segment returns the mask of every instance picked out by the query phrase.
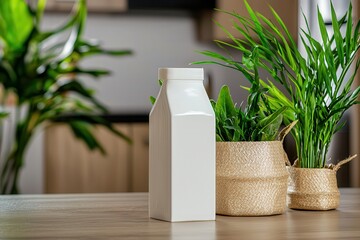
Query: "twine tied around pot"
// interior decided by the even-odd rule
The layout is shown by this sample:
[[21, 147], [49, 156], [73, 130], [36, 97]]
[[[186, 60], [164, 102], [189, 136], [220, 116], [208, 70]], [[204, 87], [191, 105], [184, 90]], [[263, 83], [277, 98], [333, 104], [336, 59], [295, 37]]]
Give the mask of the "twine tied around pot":
[[[325, 169], [330, 169], [336, 172], [340, 169], [341, 166], [351, 161], [357, 157], [357, 154], [352, 155], [354, 156], [349, 156], [349, 157], [343, 160], [342, 160], [336, 164], [331, 164], [325, 165]], [[290, 160], [289, 162], [286, 162], [288, 167], [289, 166], [299, 168], [299, 160], [297, 159], [293, 162], [295, 163], [291, 166]]]
[[[277, 139], [279, 141], [283, 144], [283, 142], [285, 138], [295, 125], [297, 124], [298, 120], [297, 120], [293, 122], [287, 126], [282, 129], [279, 133]], [[287, 155], [285, 151], [284, 152], [284, 157], [286, 162], [285, 162], [287, 166], [291, 166], [291, 162], [289, 160]]]
[[350, 156], [347, 158], [343, 160], [342, 160], [335, 165], [333, 164], [329, 164], [328, 167], [329, 169], [333, 169], [334, 171], [338, 171], [342, 165], [343, 165], [351, 161], [357, 157], [357, 154], [356, 154], [352, 156]]

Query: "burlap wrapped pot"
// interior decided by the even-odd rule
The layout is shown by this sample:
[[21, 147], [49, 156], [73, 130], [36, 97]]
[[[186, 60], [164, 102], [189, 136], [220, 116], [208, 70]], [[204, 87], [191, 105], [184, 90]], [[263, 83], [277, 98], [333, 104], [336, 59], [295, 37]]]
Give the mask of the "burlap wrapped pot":
[[284, 212], [286, 208], [286, 197], [288, 177], [288, 173], [285, 166], [285, 162], [288, 161], [282, 145], [282, 141], [266, 141], [262, 142], [217, 142], [216, 167], [216, 210], [217, 214], [236, 216], [255, 216], [280, 214]]
[[356, 155], [337, 163], [337, 165], [331, 165], [324, 168], [299, 168], [296, 161], [293, 166], [287, 168], [290, 175], [288, 187], [287, 206], [292, 209], [309, 210], [329, 210], [338, 208], [340, 201], [340, 193], [338, 189], [336, 175], [337, 171], [340, 167], [342, 165], [352, 160]]

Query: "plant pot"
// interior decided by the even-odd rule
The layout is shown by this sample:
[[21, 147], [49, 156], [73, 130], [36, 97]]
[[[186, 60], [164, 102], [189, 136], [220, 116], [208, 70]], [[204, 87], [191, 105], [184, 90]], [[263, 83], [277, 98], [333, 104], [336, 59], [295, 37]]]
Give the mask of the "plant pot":
[[263, 142], [217, 142], [216, 175], [216, 210], [217, 214], [236, 216], [259, 216], [280, 214], [284, 212], [286, 208], [286, 197], [288, 177], [289, 176], [284, 163], [288, 160], [286, 154], [283, 149], [282, 141], [265, 141]]
[[309, 210], [330, 210], [338, 208], [340, 201], [340, 193], [338, 189], [336, 174], [340, 166], [352, 160], [356, 155], [340, 162], [336, 165], [331, 165], [324, 168], [301, 168], [293, 166], [287, 168], [290, 174], [287, 198], [287, 206], [292, 209]]
[[326, 210], [335, 209], [339, 206], [340, 198], [340, 194], [338, 189], [336, 175], [336, 171], [329, 169], [324, 168], [320, 169], [310, 168], [306, 168], [288, 167], [289, 172], [290, 174], [288, 190], [287, 206], [292, 209], [315, 210]]

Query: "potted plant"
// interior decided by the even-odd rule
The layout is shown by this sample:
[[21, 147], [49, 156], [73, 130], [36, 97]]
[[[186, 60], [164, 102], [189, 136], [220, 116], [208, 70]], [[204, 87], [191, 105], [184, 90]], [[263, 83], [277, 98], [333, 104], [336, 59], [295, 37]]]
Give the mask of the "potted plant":
[[288, 160], [282, 144], [285, 136], [290, 130], [292, 126], [286, 127], [280, 133], [279, 130], [282, 120], [282, 113], [286, 110], [286, 106], [274, 112], [270, 109], [259, 109], [260, 102], [263, 97], [262, 89], [251, 93], [248, 98], [248, 104], [244, 110], [234, 104], [228, 88], [225, 84], [221, 89], [216, 102], [212, 101], [216, 119], [216, 211], [218, 214], [239, 216], [255, 216], [281, 214], [286, 210], [286, 194], [288, 174], [285, 168], [285, 164]]
[[[245, 18], [235, 13], [227, 13], [238, 19], [233, 25], [246, 40], [237, 39], [224, 29], [232, 42], [217, 42], [222, 46], [233, 48], [242, 52], [245, 57], [255, 53], [257, 57], [256, 65], [268, 72], [271, 77], [269, 81], [260, 81], [262, 87], [267, 88], [267, 97], [269, 106], [274, 109], [281, 109], [286, 106], [287, 108], [283, 114], [283, 119], [286, 125], [297, 119], [298, 123], [291, 132], [296, 142], [298, 159], [293, 166], [289, 167], [290, 177], [288, 192], [288, 207], [297, 209], [320, 210], [336, 209], [339, 204], [339, 193], [336, 182], [336, 172], [341, 165], [351, 160], [355, 156], [349, 158], [334, 165], [328, 163], [327, 154], [332, 137], [345, 124], [339, 122], [345, 111], [353, 105], [358, 103], [357, 99], [360, 91], [360, 86], [351, 91], [351, 86], [360, 65], [360, 61], [357, 56], [360, 46], [360, 21], [356, 22], [356, 26], [353, 30], [352, 8], [350, 4], [347, 14], [339, 20], [332, 5], [331, 6], [333, 36], [328, 33], [322, 16], [318, 10], [318, 24], [321, 34], [321, 42], [314, 39], [309, 28], [301, 30], [300, 39], [306, 50], [306, 54], [301, 53], [284, 23], [276, 12], [272, 9], [275, 19], [274, 23], [261, 14], [256, 12], [245, 1], [250, 18]], [[211, 55], [221, 61], [217, 64], [225, 62], [226, 66], [237, 66], [239, 60]], [[274, 80], [282, 85], [282, 90], [275, 85]], [[340, 27], [345, 26], [345, 32], [341, 34]]]
[[[24, 164], [24, 156], [29, 142], [40, 127], [50, 123], [67, 114], [72, 114], [67, 118], [67, 123], [77, 137], [85, 142], [90, 149], [98, 149], [103, 152], [101, 144], [97, 141], [92, 132], [95, 123], [103, 125], [121, 137], [129, 141], [127, 137], [113, 128], [111, 123], [98, 116], [106, 112], [106, 108], [96, 100], [91, 90], [86, 88], [78, 78], [84, 74], [97, 77], [109, 74], [107, 70], [93, 69], [84, 69], [78, 66], [79, 61], [89, 56], [95, 56], [99, 54], [118, 56], [131, 54], [129, 50], [117, 51], [110, 51], [102, 49], [99, 44], [84, 40], [83, 34], [87, 11], [85, 0], [80, 0], [75, 4], [73, 14], [67, 22], [55, 29], [44, 31], [40, 28], [46, 0], [38, 0], [34, 6], [28, 5], [26, 0], [1, 0], [0, 6], [0, 81], [2, 89], [1, 96], [1, 106], [5, 105], [7, 97], [12, 95], [16, 114], [12, 119], [14, 119], [16, 128], [9, 152], [1, 162], [0, 189], [1, 194], [11, 193], [15, 194], [19, 192], [18, 183], [21, 168]], [[69, 37], [64, 41], [63, 37], [69, 33]]]
[[204, 55], [223, 60], [225, 63], [213, 61], [200, 61], [192, 64], [210, 64], [214, 63], [240, 71], [251, 84], [246, 106], [242, 109], [234, 104], [227, 85], [221, 88], [217, 101], [211, 101], [214, 109], [216, 118], [216, 138], [217, 142], [216, 167], [216, 210], [218, 214], [241, 216], [252, 216], [282, 214], [286, 208], [286, 195], [288, 174], [285, 167], [285, 163], [288, 159], [283, 149], [282, 142], [285, 136], [296, 122], [290, 125], [279, 133], [279, 129], [282, 123], [283, 113], [287, 110], [286, 106], [276, 109], [271, 107], [265, 94], [267, 90], [260, 83], [257, 51], [243, 56], [243, 61], [234, 61], [218, 53], [204, 50]]

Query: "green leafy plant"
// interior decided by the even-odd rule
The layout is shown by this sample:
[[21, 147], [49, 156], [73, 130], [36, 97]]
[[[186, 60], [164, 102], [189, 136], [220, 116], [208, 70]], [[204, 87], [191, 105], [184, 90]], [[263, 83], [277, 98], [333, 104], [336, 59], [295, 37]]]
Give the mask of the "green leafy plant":
[[[252, 111], [253, 106], [249, 105], [243, 110], [235, 105], [233, 102], [228, 86], [224, 85], [220, 90], [216, 103], [213, 99], [211, 102], [216, 116], [216, 137], [217, 141], [227, 141], [231, 142], [246, 141], [271, 141], [276, 139], [282, 122], [282, 114], [286, 109], [286, 107], [281, 108], [274, 112], [268, 113], [265, 108], [262, 109], [258, 108], [256, 112]], [[256, 98], [250, 103], [257, 106], [260, 104]], [[253, 98], [250, 94], [250, 99]]]
[[[156, 101], [156, 98], [154, 96], [150, 96], [149, 99], [151, 104], [154, 105]], [[159, 79], [158, 82], [159, 86], [161, 87], [163, 84], [163, 80]]]
[[[243, 112], [240, 108], [236, 108], [231, 99], [228, 87], [223, 87], [220, 92], [218, 102], [213, 104], [217, 120], [217, 141], [268, 141], [275, 140], [280, 126], [282, 122], [282, 114], [286, 111], [286, 106], [276, 109], [271, 107], [265, 94], [269, 89], [261, 85], [261, 80], [259, 74], [259, 70], [261, 63], [259, 58], [260, 48], [255, 47], [253, 50], [242, 51], [243, 55], [241, 61], [233, 59], [229, 53], [230, 58], [219, 53], [208, 51], [199, 52], [202, 54], [220, 61], [200, 61], [192, 63], [194, 64], [214, 64], [233, 69], [240, 72], [251, 84], [251, 88], [245, 88], [250, 92], [247, 100], [247, 104]], [[216, 41], [219, 47], [226, 51], [226, 47], [233, 45], [221, 41]], [[226, 33], [232, 37], [232, 40], [241, 44], [242, 40], [237, 39], [230, 34], [225, 28], [218, 24]]]
[[[255, 52], [257, 56], [256, 65], [269, 73], [272, 79], [265, 81], [260, 79], [260, 85], [267, 90], [268, 105], [273, 109], [289, 108], [283, 113], [285, 123], [288, 124], [295, 120], [299, 121], [291, 132], [296, 142], [298, 160], [300, 167], [309, 168], [322, 168], [326, 166], [328, 148], [333, 135], [345, 124], [338, 124], [345, 111], [358, 102], [360, 87], [353, 90], [350, 89], [360, 65], [360, 60], [356, 57], [360, 47], [360, 39], [359, 34], [360, 20], [353, 27], [352, 8], [350, 4], [347, 14], [338, 21], [334, 8], [331, 4], [332, 25], [333, 35], [328, 33], [322, 16], [318, 9], [318, 25], [320, 29], [322, 42], [313, 39], [306, 17], [307, 29], [301, 29], [300, 39], [306, 50], [306, 57], [300, 52], [295, 41], [284, 23], [275, 11], [271, 9], [275, 19], [275, 23], [252, 9], [246, 1], [245, 2], [250, 18], [246, 18], [231, 12], [223, 12], [237, 19], [232, 25], [243, 38], [241, 39], [235, 37], [228, 31], [220, 25], [229, 38], [230, 42], [216, 41], [220, 46], [235, 49], [243, 54], [243, 62]], [[226, 57], [205, 52], [205, 54], [216, 59], [214, 63], [235, 69], [243, 72], [243, 69], [238, 69], [239, 61], [232, 56]], [[279, 82], [284, 88], [286, 95], [275, 85], [273, 81]], [[345, 33], [341, 34], [340, 27], [345, 26]]]
[[[0, 179], [0, 193], [19, 193], [18, 186], [19, 172], [24, 163], [24, 156], [29, 142], [41, 125], [55, 121], [65, 115], [69, 115], [66, 119], [68, 126], [72, 129], [75, 136], [84, 141], [90, 149], [98, 149], [103, 152], [103, 148], [92, 133], [95, 123], [104, 126], [125, 140], [130, 141], [124, 134], [115, 130], [109, 122], [99, 116], [108, 110], [93, 96], [94, 92], [86, 88], [79, 78], [82, 74], [97, 77], [109, 74], [107, 70], [95, 69], [82, 69], [78, 64], [82, 59], [101, 54], [116, 56], [128, 55], [132, 52], [128, 50], [112, 51], [102, 49], [100, 45], [83, 39], [83, 34], [87, 11], [85, 0], [80, 0], [75, 4], [72, 16], [61, 26], [53, 30], [43, 31], [40, 27], [45, 6], [47, 0], [38, 0], [35, 6], [31, 6], [24, 0], [0, 0], [0, 82], [2, 89], [1, 105], [4, 106], [8, 95], [15, 96], [16, 113], [14, 118], [16, 123], [15, 139], [9, 154], [3, 161]], [[64, 34], [69, 36], [63, 41]]]
[[[239, 107], [234, 104], [228, 86], [224, 85], [220, 90], [217, 100], [218, 101], [210, 100], [216, 116], [216, 137], [217, 141], [228, 141], [232, 142], [241, 141], [271, 141], [277, 138], [280, 126], [282, 122], [282, 113], [286, 110], [286, 106], [274, 112], [270, 112], [265, 109], [260, 109], [260, 97], [265, 98], [262, 94], [263, 93], [255, 92], [249, 96], [249, 104], [244, 111]], [[156, 100], [155, 96], [150, 96], [150, 101], [153, 105]], [[164, 84], [162, 80], [158, 80], [160, 87]], [[201, 64], [205, 62], [197, 62], [193, 64]], [[254, 82], [259, 83], [259, 81], [255, 81]]]

